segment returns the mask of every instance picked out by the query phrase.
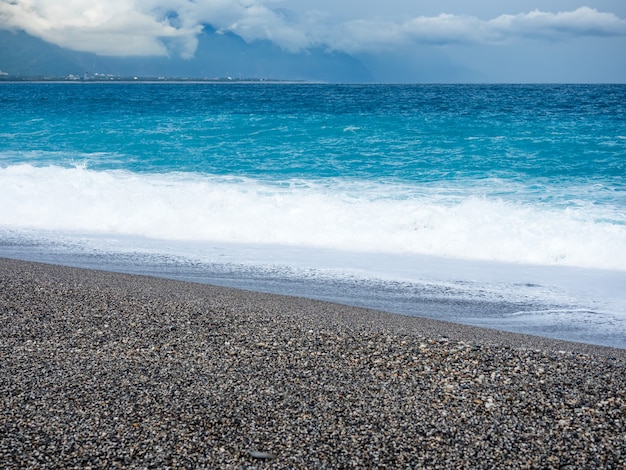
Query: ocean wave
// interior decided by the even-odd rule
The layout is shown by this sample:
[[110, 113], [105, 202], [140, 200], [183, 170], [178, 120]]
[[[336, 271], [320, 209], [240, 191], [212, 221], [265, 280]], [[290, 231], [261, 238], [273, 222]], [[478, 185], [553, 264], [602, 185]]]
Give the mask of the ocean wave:
[[382, 182], [339, 180], [295, 180], [269, 181], [188, 173], [140, 174], [124, 171], [93, 171], [80, 164], [70, 168], [55, 166], [35, 167], [27, 163], [0, 168], [0, 227], [100, 233], [140, 236], [156, 239], [284, 245], [379, 253], [409, 253], [468, 259], [626, 270], [626, 215], [621, 207], [581, 202], [573, 205], [488, 196], [471, 185], [440, 188]]

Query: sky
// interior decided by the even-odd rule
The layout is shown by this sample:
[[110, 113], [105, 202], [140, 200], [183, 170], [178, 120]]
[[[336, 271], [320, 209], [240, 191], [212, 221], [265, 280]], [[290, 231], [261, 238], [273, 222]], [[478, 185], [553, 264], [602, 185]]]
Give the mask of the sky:
[[237, 34], [249, 43], [268, 39], [286, 51], [297, 53], [316, 47], [349, 54], [361, 61], [378, 81], [395, 82], [428, 81], [473, 82], [626, 82], [626, 0], [477, 0], [188, 0], [0, 0], [0, 29], [23, 29], [30, 34], [63, 47], [112, 56], [179, 55], [185, 58], [193, 57], [203, 25], [209, 24], [220, 32]]

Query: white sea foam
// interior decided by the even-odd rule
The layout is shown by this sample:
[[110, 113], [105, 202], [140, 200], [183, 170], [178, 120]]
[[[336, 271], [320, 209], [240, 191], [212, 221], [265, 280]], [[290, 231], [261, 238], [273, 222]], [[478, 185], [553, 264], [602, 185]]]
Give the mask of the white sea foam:
[[138, 174], [126, 172], [88, 170], [83, 164], [72, 168], [20, 165], [0, 168], [0, 256], [177, 278], [317, 298], [495, 328], [626, 348], [626, 279], [624, 214], [610, 205], [578, 203], [568, 206], [525, 203], [498, 197], [480, 197], [478, 192], [456, 187], [418, 188], [404, 185], [347, 181], [302, 181], [262, 182], [241, 178], [183, 174]]
[[94, 171], [81, 166], [66, 168], [55, 166], [38, 167], [21, 164], [0, 168], [0, 227], [139, 236], [156, 239], [282, 245], [375, 253], [430, 255], [466, 259], [626, 270], [626, 214], [615, 207], [582, 203], [571, 206], [536, 204], [495, 197], [482, 197], [480, 192], [455, 188], [419, 188], [394, 184], [341, 181], [301, 181], [265, 182], [233, 177], [221, 177], [196, 174], [141, 174], [119, 171]]

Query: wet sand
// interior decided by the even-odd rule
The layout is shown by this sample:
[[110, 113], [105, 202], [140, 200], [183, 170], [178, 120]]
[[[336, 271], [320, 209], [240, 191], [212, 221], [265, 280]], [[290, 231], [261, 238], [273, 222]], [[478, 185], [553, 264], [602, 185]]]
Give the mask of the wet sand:
[[573, 343], [404, 316], [298, 298], [272, 295], [168, 280], [0, 259], [0, 466], [4, 468], [135, 468], [139, 467], [206, 468], [494, 468], [618, 468], [626, 466], [626, 350]]

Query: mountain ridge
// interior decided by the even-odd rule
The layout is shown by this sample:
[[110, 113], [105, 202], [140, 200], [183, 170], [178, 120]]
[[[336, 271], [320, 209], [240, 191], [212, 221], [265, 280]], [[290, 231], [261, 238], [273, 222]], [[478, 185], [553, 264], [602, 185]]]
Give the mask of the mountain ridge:
[[7, 76], [16, 78], [37, 77], [75, 78], [88, 76], [135, 77], [160, 77], [172, 79], [213, 79], [217, 78], [289, 80], [333, 82], [367, 82], [372, 80], [371, 74], [359, 60], [345, 53], [329, 51], [322, 47], [311, 48], [297, 53], [285, 51], [269, 41], [256, 41], [248, 44], [240, 37], [232, 33], [219, 33], [208, 24], [198, 36], [198, 46], [193, 58], [185, 59], [177, 56], [167, 57], [148, 57], [144, 56], [124, 57], [105, 56], [63, 48], [40, 39], [20, 30], [0, 30], [0, 71]]

